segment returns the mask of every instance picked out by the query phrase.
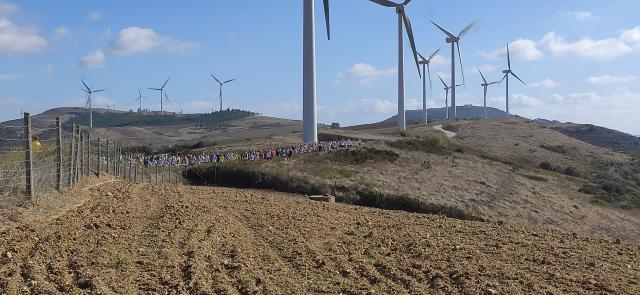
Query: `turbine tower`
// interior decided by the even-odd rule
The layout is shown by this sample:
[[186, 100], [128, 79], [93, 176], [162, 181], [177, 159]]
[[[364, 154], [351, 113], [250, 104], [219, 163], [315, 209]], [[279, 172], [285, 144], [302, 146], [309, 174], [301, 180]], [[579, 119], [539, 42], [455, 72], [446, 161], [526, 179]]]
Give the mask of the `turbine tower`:
[[398, 126], [401, 132], [406, 131], [405, 104], [404, 106], [404, 71], [403, 69], [404, 65], [403, 32], [403, 24], [404, 24], [418, 71], [419, 76], [421, 76], [417, 52], [410, 21], [405, 11], [405, 6], [413, 0], [406, 0], [402, 3], [398, 4], [387, 0], [370, 0], [370, 1], [386, 7], [395, 8], [398, 16]]
[[[315, 32], [315, 0], [304, 0], [303, 11], [303, 143], [317, 143], [317, 121], [316, 98], [316, 63]], [[327, 33], [327, 37], [330, 41], [329, 1], [330, 0], [323, 0], [325, 22]]]
[[[461, 37], [462, 37], [476, 24], [473, 22], [463, 29], [457, 36], [453, 34], [436, 23], [431, 21], [434, 25], [447, 35], [446, 42], [451, 44], [451, 85], [456, 85], [455, 74], [455, 50], [457, 46], [458, 58], [460, 61], [460, 65], [463, 81], [462, 85], [466, 84], [465, 83], [464, 72], [462, 62], [459, 42]], [[457, 119], [456, 96], [456, 86], [451, 89], [451, 94], [452, 113], [450, 117]]]
[[137, 100], [139, 103], [139, 107], [138, 112], [141, 113], [142, 113], [142, 99], [143, 97], [141, 93], [141, 91], [139, 88], [139, 98], [138, 96]]
[[450, 119], [449, 112], [449, 106], [448, 97], [449, 91], [450, 89], [454, 89], [458, 87], [462, 86], [462, 84], [459, 84], [452, 88], [453, 87], [448, 86], [440, 76], [441, 75], [437, 74], [438, 77], [444, 86], [445, 94], [445, 119], [448, 120]]
[[167, 78], [167, 79], [164, 84], [163, 84], [161, 88], [149, 88], [147, 89], [153, 90], [160, 91], [160, 95], [161, 109], [161, 114], [164, 115], [163, 103], [164, 97], [164, 89], [168, 82], [170, 78]]
[[82, 90], [87, 94], [86, 103], [86, 107], [88, 107], [89, 111], [89, 127], [91, 128], [93, 127], [92, 120], [92, 102], [91, 95], [94, 93], [105, 91], [105, 89], [100, 89], [96, 90], [89, 87], [81, 78], [81, 81], [85, 89]]
[[487, 82], [487, 81], [480, 69], [481, 68], [477, 68], [482, 78], [483, 82], [481, 85], [484, 89], [484, 98], [483, 102], [484, 110], [484, 119], [486, 119], [488, 118], [487, 111], [487, 98], [488, 86], [496, 84], [501, 83], [501, 81], [491, 82]]
[[514, 76], [516, 78], [522, 83], [526, 86], [527, 84], [520, 79], [511, 69], [510, 55], [509, 50], [509, 44], [507, 44], [507, 51], [508, 69], [504, 70], [503, 69], [504, 76], [502, 80], [506, 79], [506, 116], [508, 119], [510, 115], [509, 106], [509, 76], [510, 74]]
[[219, 83], [219, 93], [220, 111], [224, 110], [223, 109], [223, 103], [222, 98], [223, 100], [223, 94], [222, 90], [223, 86], [224, 85], [233, 81], [235, 81], [235, 79], [233, 79], [222, 82], [212, 74], [210, 74], [213, 79], [215, 79], [216, 82]]
[[[428, 123], [428, 112], [426, 94], [426, 76], [428, 72], [430, 91], [430, 96], [431, 96], [433, 84], [432, 83], [430, 71], [430, 62], [441, 49], [437, 49], [427, 60], [419, 52], [418, 54], [420, 58], [419, 64], [422, 65], [423, 95], [423, 123], [426, 124]], [[426, 67], [426, 72], [424, 71]]]

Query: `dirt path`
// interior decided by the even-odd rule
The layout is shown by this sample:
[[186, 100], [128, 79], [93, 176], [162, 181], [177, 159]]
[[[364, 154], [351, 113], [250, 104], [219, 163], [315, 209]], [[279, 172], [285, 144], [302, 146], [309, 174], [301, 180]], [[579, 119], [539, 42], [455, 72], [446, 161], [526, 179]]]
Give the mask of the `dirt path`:
[[432, 127], [435, 128], [433, 129], [443, 132], [447, 137], [451, 138], [455, 137], [457, 134], [454, 132], [453, 132], [446, 130], [443, 129], [443, 125], [437, 125]]
[[439, 217], [378, 210], [338, 204], [316, 203], [294, 195], [263, 191], [114, 182], [88, 189], [90, 200], [48, 222], [29, 223], [10, 229], [0, 237], [0, 294], [32, 293], [37, 294], [155, 294], [338, 293], [357, 294], [372, 293], [484, 294], [494, 291], [498, 294], [597, 293], [638, 294], [640, 290], [640, 247], [552, 232], [532, 232], [520, 228], [486, 223], [465, 222]]

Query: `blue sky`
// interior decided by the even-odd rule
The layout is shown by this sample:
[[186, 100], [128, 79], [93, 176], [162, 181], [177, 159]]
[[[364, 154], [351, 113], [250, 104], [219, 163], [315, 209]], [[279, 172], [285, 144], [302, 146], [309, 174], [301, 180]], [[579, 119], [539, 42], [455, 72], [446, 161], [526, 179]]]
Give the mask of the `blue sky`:
[[[84, 77], [91, 86], [109, 90], [94, 100], [98, 108], [112, 103], [119, 109], [135, 109], [138, 88], [143, 89], [145, 108], [159, 109], [159, 95], [144, 88], [161, 86], [167, 76], [172, 78], [166, 89], [171, 100], [167, 108], [174, 111], [205, 112], [217, 106], [217, 86], [208, 73], [238, 80], [225, 86], [225, 107], [248, 109], [268, 115], [299, 119], [302, 113], [302, 1], [173, 1], [169, 3], [154, 1], [0, 1], [0, 121], [18, 117], [21, 109], [35, 113], [57, 106], [84, 106], [79, 78]], [[463, 38], [461, 43], [467, 85], [458, 92], [458, 103], [482, 105], [482, 90], [475, 66], [483, 68], [490, 79], [499, 79], [501, 70], [505, 67], [504, 48], [510, 42], [514, 70], [530, 87], [511, 83], [512, 112], [532, 118], [538, 117], [583, 123], [593, 123], [639, 135], [640, 86], [640, 21], [637, 17], [640, 6], [638, 1], [436, 1], [414, 0], [407, 8], [419, 50], [425, 55], [442, 46], [442, 55], [436, 58], [433, 71], [448, 77], [449, 49], [444, 43], [444, 35], [428, 22], [432, 19], [456, 33], [474, 19], [478, 25]], [[319, 120], [326, 123], [339, 122], [346, 125], [378, 121], [393, 115], [396, 110], [397, 27], [395, 11], [364, 0], [335, 1], [331, 2], [332, 40], [326, 41], [323, 24], [321, 1], [316, 2]], [[421, 84], [411, 58], [409, 46], [405, 46], [405, 73], [408, 110], [421, 107]], [[490, 88], [489, 105], [504, 109], [504, 86]], [[444, 105], [442, 86], [434, 87], [430, 108]]]

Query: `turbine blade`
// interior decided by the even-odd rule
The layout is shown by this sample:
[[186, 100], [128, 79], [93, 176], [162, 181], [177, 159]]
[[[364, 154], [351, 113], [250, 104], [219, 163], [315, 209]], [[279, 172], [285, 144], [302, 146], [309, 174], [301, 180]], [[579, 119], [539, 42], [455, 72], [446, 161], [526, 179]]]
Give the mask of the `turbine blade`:
[[431, 76], [430, 70], [430, 66], [427, 62], [427, 70], [429, 78], [430, 92], [431, 94], [432, 92], [432, 88], [433, 88]]
[[232, 80], [228, 80], [222, 83], [223, 85], [233, 81], [235, 81], [235, 79], [230, 79]]
[[444, 86], [446, 88], [448, 88], [448, 86], [444, 81], [438, 73], [437, 76]]
[[459, 33], [458, 38], [461, 38], [463, 36], [475, 26], [475, 22], [472, 22]]
[[82, 83], [85, 87], [87, 90], [88, 91], [90, 91], [90, 89], [87, 85], [83, 80], [84, 79], [80, 79]]
[[408, 5], [412, 0], [406, 0], [401, 4], [404, 6]]
[[510, 73], [522, 83], [526, 86], [528, 85], [515, 74], [516, 73], [511, 72]]
[[170, 78], [167, 78], [167, 79], [161, 88], [162, 89], [164, 89], [168, 82]]
[[218, 83], [221, 83], [219, 79], [217, 78], [212, 74], [210, 74], [212, 78], [213, 77]]
[[456, 36], [451, 33], [433, 21], [430, 22], [433, 24], [443, 32], [449, 37], [452, 38], [456, 38]]
[[149, 88], [147, 89], [152, 90], [160, 91], [163, 89], [153, 88]]
[[415, 42], [412, 30], [410, 21], [405, 11], [403, 10], [401, 11], [407, 33], [410, 43], [415, 63], [416, 63], [417, 70], [420, 77], [421, 77], [420, 67], [419, 64], [416, 46], [415, 47]]
[[327, 37], [329, 41], [330, 39], [330, 17], [329, 4], [329, 0], [323, 0], [324, 11], [325, 17], [325, 21], [327, 33]]
[[93, 90], [92, 93], [94, 93], [106, 91], [106, 89], [101, 89], [97, 90]]
[[418, 52], [419, 53], [417, 53], [421, 60], [421, 62], [425, 62], [428, 60]]
[[457, 48], [460, 64], [461, 72], [463, 80], [463, 86], [466, 82], [465, 81], [465, 77], [464, 72], [460, 49], [459, 42], [456, 42]]
[[395, 3], [387, 0], [368, 0], [370, 1], [378, 4], [383, 6], [390, 7], [396, 7], [398, 4]]
[[500, 84], [505, 80], [508, 75], [508, 72], [507, 75], [506, 73], [500, 81], [499, 84]]
[[433, 53], [432, 54], [427, 60], [429, 62], [439, 53], [440, 49], [438, 49]]
[[507, 51], [508, 65], [508, 69], [511, 70], [510, 54], [509, 49], [509, 44], [507, 44]]
[[480, 74], [485, 84], [488, 84], [487, 81], [479, 68], [480, 67], [477, 67], [478, 71]]
[[492, 85], [501, 83], [501, 81], [497, 81], [489, 83], [488, 84], [488, 85]]
[[169, 102], [170, 101], [168, 96], [166, 92], [163, 93], [166, 100], [167, 101]]

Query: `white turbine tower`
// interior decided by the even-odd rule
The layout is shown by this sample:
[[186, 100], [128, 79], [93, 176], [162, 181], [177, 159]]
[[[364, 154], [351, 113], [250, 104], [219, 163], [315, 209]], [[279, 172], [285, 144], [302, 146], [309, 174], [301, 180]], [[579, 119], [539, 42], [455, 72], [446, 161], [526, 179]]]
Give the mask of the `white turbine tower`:
[[86, 103], [86, 107], [88, 108], [89, 112], [89, 127], [91, 128], [93, 127], [92, 122], [92, 100], [91, 95], [94, 93], [105, 91], [105, 89], [103, 89], [95, 90], [91, 88], [81, 79], [81, 81], [85, 89], [82, 90], [87, 94]]
[[170, 78], [167, 78], [167, 79], [164, 84], [163, 84], [161, 88], [149, 88], [147, 89], [153, 90], [160, 91], [160, 95], [161, 109], [161, 114], [164, 115], [163, 101], [164, 99], [163, 95], [164, 93], [164, 89], [168, 82]]
[[405, 27], [408, 37], [416, 65], [418, 69], [418, 74], [421, 75], [416, 47], [411, 26], [410, 21], [405, 11], [405, 6], [411, 2], [411, 0], [406, 0], [402, 3], [398, 4], [387, 0], [370, 0], [370, 1], [381, 5], [387, 7], [395, 8], [398, 16], [398, 116], [398, 127], [402, 132], [406, 131], [405, 105], [404, 104], [404, 71], [403, 69], [404, 65], [403, 32], [403, 23]]
[[526, 86], [526, 83], [521, 80], [511, 69], [510, 55], [509, 50], [509, 46], [507, 43], [507, 52], [508, 68], [509, 69], [503, 70], [504, 76], [502, 80], [506, 79], [506, 115], [507, 119], [510, 115], [509, 104], [509, 75], [511, 74]]
[[[315, 42], [315, 0], [304, 0], [303, 11], [303, 139], [304, 143], [313, 143], [317, 142], [317, 121], [316, 98], [316, 55]], [[329, 0], [323, 0], [327, 37], [330, 41], [329, 5]]]
[[448, 96], [450, 88], [451, 90], [461, 86], [463, 85], [461, 84], [456, 85], [456, 87], [452, 87], [448, 86], [440, 76], [441, 75], [437, 74], [438, 77], [444, 86], [445, 94], [445, 119], [448, 120], [449, 120], [449, 107]]
[[139, 103], [139, 107], [138, 112], [141, 113], [142, 113], [142, 99], [143, 97], [139, 88], [139, 98], [138, 96], [137, 100]]
[[502, 81], [491, 82], [487, 82], [487, 81], [480, 69], [479, 67], [478, 70], [482, 78], [483, 82], [481, 85], [482, 87], [483, 85], [484, 93], [484, 98], [483, 102], [484, 108], [484, 119], [486, 119], [488, 118], [487, 113], [487, 97], [488, 87], [491, 85], [497, 84], [501, 82]]
[[219, 82], [219, 95], [220, 111], [224, 110], [223, 109], [223, 94], [222, 90], [223, 86], [224, 85], [233, 81], [235, 81], [235, 79], [232, 79], [222, 82], [212, 74], [209, 75], [212, 77], [218, 84]]
[[[426, 75], [428, 74], [429, 79], [430, 93], [431, 97], [433, 87], [431, 78], [430, 69], [430, 63], [435, 56], [441, 49], [437, 49], [427, 60], [419, 52], [420, 59], [419, 64], [422, 65], [423, 95], [423, 123], [426, 124], [428, 123], [428, 111], [426, 93]], [[426, 72], [425, 70], [426, 67]]]
[[[465, 81], [459, 42], [461, 37], [465, 35], [476, 23], [473, 22], [463, 29], [457, 36], [453, 34], [436, 23], [431, 21], [434, 25], [447, 35], [446, 42], [451, 44], [451, 85], [456, 85], [455, 74], [455, 50], [457, 46], [458, 58], [460, 61], [460, 65], [463, 82], [463, 86], [465, 83], [464, 79]], [[451, 89], [451, 93], [452, 115], [448, 116], [457, 119], [456, 97], [456, 87], [451, 88]]]

